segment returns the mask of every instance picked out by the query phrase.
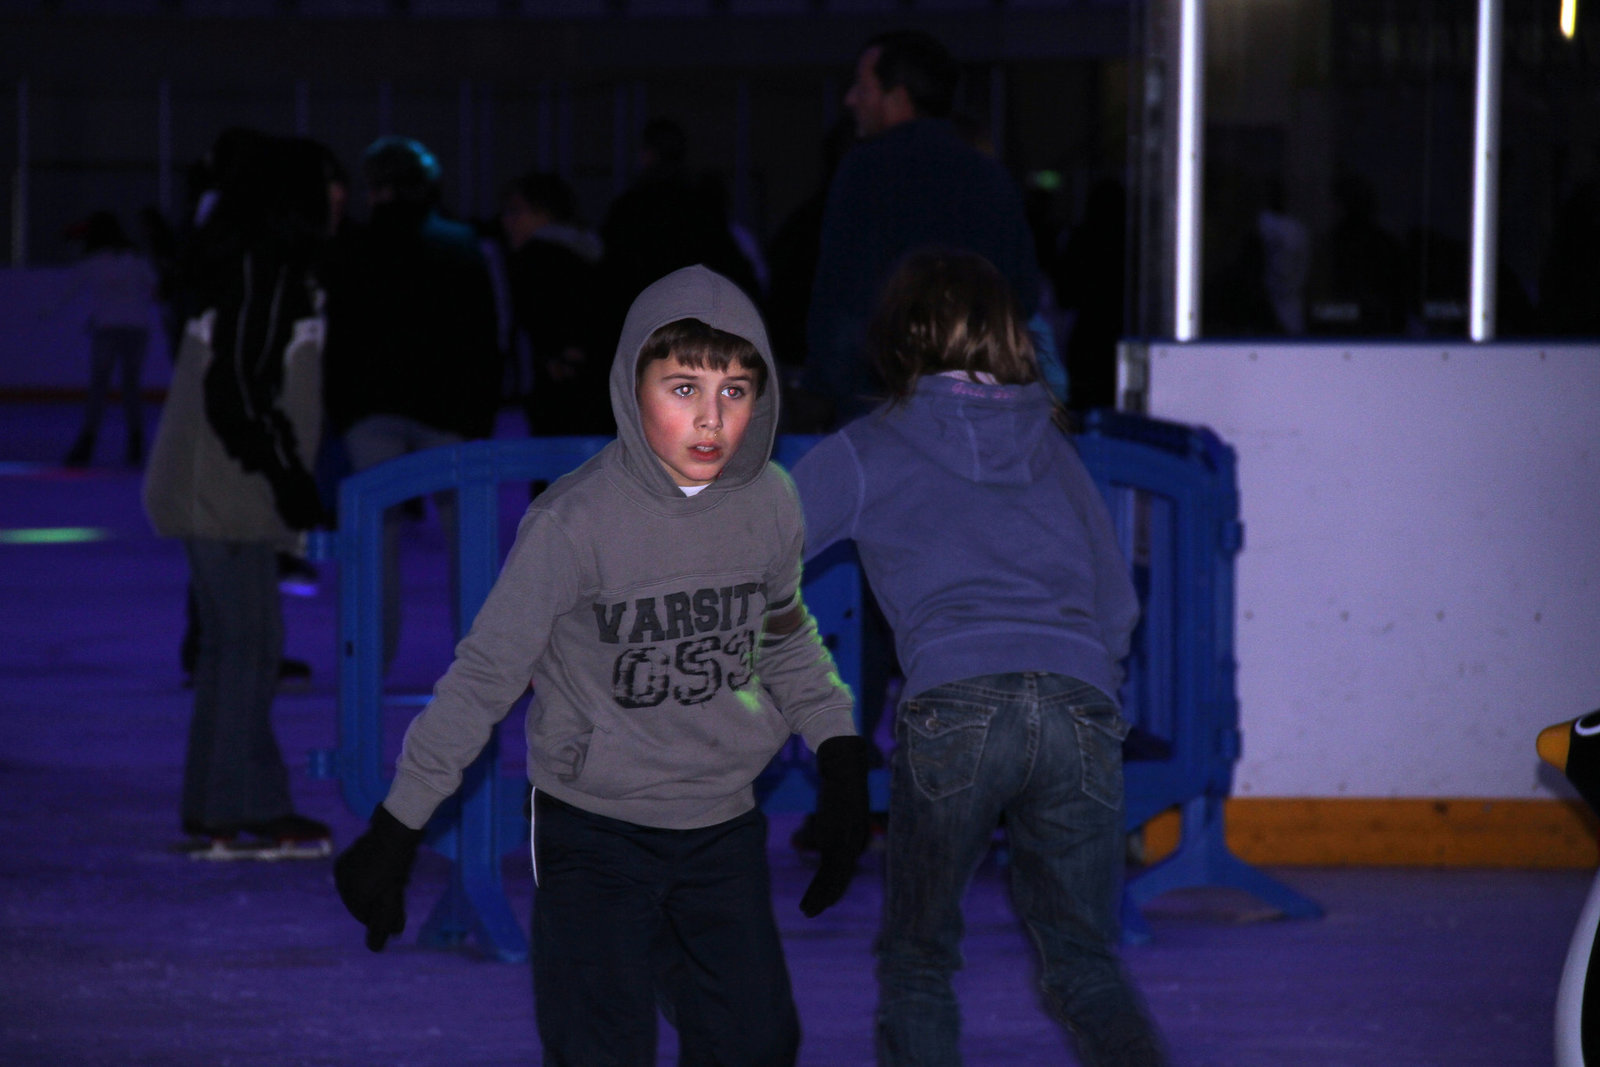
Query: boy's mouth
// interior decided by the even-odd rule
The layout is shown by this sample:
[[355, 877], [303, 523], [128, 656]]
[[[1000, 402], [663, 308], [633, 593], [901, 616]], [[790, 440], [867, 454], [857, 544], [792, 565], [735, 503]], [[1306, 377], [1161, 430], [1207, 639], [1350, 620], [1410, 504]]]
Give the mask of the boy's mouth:
[[715, 443], [700, 443], [690, 447], [689, 452], [698, 459], [705, 460], [712, 460], [721, 455], [722, 449], [720, 445]]

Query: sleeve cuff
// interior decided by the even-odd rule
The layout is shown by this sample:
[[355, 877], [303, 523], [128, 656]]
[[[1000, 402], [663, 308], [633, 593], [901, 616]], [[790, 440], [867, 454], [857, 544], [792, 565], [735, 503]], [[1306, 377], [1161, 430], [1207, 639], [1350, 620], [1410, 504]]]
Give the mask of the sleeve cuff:
[[853, 736], [858, 734], [853, 715], [853, 706], [846, 705], [841, 707], [825, 709], [810, 717], [802, 727], [801, 734], [810, 750], [814, 753], [824, 741], [836, 736]]
[[396, 819], [410, 829], [420, 830], [425, 827], [436, 809], [447, 798], [436, 793], [415, 779], [405, 775], [397, 775], [383, 804]]

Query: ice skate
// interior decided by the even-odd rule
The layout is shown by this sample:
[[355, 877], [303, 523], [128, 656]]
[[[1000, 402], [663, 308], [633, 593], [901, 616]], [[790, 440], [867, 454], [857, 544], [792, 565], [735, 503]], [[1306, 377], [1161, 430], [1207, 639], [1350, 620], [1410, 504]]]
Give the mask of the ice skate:
[[332, 854], [331, 832], [325, 824], [297, 814], [290, 814], [267, 822], [224, 827], [207, 827], [186, 823], [184, 829], [190, 838], [178, 848], [192, 859], [211, 861], [256, 860], [267, 861], [323, 858]]

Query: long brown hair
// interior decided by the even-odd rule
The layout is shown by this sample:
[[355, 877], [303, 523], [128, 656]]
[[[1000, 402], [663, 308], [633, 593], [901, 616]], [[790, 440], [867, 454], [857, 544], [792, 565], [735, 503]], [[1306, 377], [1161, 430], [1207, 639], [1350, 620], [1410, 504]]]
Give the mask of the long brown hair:
[[906, 256], [886, 284], [876, 314], [868, 330], [868, 347], [892, 400], [908, 398], [921, 376], [964, 370], [974, 381], [979, 373], [989, 373], [1000, 384], [1029, 384], [1039, 379], [1033, 343], [1007, 281], [988, 260], [973, 252], [945, 249], [923, 249]]

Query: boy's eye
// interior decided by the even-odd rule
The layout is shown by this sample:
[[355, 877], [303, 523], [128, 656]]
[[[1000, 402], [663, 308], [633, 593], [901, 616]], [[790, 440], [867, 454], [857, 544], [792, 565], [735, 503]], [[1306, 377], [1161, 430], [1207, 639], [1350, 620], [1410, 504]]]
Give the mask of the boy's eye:
[[672, 390], [673, 394], [682, 397], [692, 396], [696, 388], [692, 385], [686, 383], [675, 386]]
[[730, 385], [723, 390], [724, 395], [732, 399], [741, 399], [745, 394], [745, 387], [738, 385]]

